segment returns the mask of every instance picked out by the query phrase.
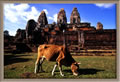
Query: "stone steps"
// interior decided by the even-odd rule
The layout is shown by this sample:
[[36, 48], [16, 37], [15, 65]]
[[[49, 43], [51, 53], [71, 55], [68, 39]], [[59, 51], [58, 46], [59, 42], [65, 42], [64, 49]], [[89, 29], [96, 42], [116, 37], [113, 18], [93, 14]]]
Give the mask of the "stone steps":
[[115, 49], [109, 50], [96, 50], [98, 49], [94, 50], [90, 49], [92, 50], [82, 50], [75, 52], [77, 51], [70, 51], [72, 55], [85, 56], [115, 56], [116, 54], [116, 50]]

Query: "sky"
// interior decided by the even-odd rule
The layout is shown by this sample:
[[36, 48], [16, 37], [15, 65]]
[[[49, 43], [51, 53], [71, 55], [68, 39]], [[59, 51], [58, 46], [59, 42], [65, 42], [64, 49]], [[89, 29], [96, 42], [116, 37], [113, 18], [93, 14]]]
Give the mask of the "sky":
[[77, 7], [79, 14], [80, 14], [81, 22], [88, 22], [92, 24], [90, 25], [96, 27], [97, 23], [97, 22], [101, 22], [103, 24], [103, 28], [106, 29], [116, 29], [116, 4], [110, 3], [102, 3], [86, 4], [81, 3], [75, 4], [40, 4], [36, 3], [32, 4], [22, 3], [7, 3], [5, 4], [4, 5], [4, 10], [3, 8], [4, 16], [4, 30], [8, 30], [10, 35], [13, 35], [13, 37], [16, 33], [17, 29], [25, 29], [26, 25], [28, 20], [33, 19], [37, 22], [39, 16], [41, 12], [41, 11], [45, 11], [46, 15], [47, 15], [48, 23], [50, 24], [54, 22], [57, 22], [57, 15], [61, 8], [64, 8], [65, 12], [66, 12], [67, 22], [70, 23], [70, 16], [72, 11], [74, 7]]

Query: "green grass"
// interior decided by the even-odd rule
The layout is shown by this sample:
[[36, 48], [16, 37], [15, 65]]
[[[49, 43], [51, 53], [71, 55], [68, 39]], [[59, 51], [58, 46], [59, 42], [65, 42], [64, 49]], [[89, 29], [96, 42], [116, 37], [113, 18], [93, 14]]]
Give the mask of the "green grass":
[[73, 76], [71, 71], [70, 68], [71, 67], [67, 67], [63, 66], [63, 72], [65, 76], [64, 77], [60, 76], [58, 68], [57, 68], [55, 72], [55, 76], [52, 76], [51, 73], [52, 70], [55, 63], [56, 62], [49, 62], [45, 60], [43, 64], [43, 68], [45, 72], [43, 73], [34, 74], [34, 65], [37, 57], [37, 53], [26, 53], [22, 54], [5, 54], [4, 57], [4, 64], [5, 62], [4, 69], [4, 78], [10, 79], [13, 78], [11, 79], [22, 78], [38, 78], [36, 79], [41, 78], [41, 79], [45, 78], [49, 78], [54, 79], [54, 78], [59, 79], [61, 78], [62, 79], [66, 78], [71, 79], [82, 79], [87, 78], [89, 79], [96, 78], [94, 79], [98, 78], [98, 79], [102, 78], [107, 79], [111, 79], [116, 78], [116, 61], [115, 56], [74, 56], [74, 58], [77, 62], [81, 62], [80, 68], [79, 71], [80, 75], [78, 76]]

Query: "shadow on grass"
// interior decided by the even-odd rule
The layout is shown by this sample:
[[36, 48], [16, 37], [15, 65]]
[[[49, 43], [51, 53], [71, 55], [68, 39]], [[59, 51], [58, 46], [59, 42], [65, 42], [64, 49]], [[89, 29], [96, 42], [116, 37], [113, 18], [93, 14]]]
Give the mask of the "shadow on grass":
[[29, 56], [27, 55], [18, 55], [20, 54], [17, 55], [13, 54], [15, 55], [12, 54], [10, 55], [4, 55], [4, 66], [7, 65], [20, 62], [25, 62], [31, 60], [31, 58], [21, 58], [21, 56]]
[[[81, 75], [88, 75], [93, 74], [97, 74], [97, 72], [103, 71], [105, 70], [96, 69], [92, 68], [88, 68], [86, 69], [79, 69], [78, 71], [80, 76]], [[71, 72], [72, 74], [72, 71], [70, 70], [64, 70], [64, 72]]]

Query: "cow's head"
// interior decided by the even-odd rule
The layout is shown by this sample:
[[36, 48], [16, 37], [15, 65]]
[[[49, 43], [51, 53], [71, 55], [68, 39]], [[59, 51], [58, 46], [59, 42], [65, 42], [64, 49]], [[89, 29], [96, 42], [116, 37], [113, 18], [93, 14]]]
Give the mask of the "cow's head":
[[71, 69], [73, 73], [73, 75], [78, 76], [79, 72], [78, 73], [79, 65], [80, 64], [82, 63], [78, 63], [76, 62], [71, 65]]

